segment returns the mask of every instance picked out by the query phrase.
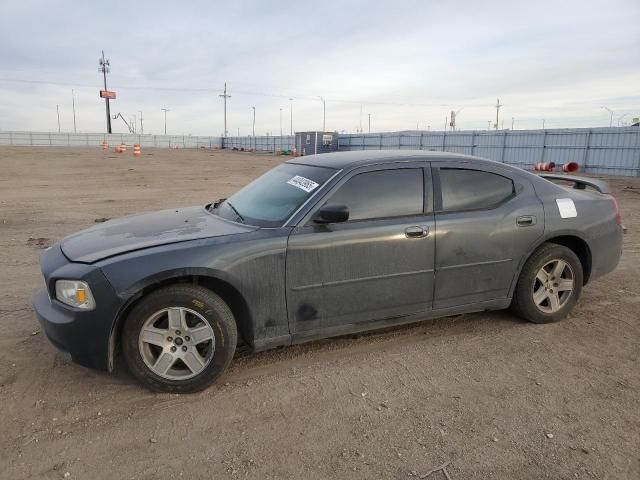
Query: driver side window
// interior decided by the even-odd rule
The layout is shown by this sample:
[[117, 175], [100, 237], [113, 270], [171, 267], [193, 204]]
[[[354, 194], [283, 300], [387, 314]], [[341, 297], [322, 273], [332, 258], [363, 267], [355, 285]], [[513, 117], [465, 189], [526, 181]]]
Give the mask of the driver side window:
[[401, 169], [382, 170], [358, 174], [352, 177], [335, 192], [325, 204], [330, 205], [345, 205], [349, 211], [349, 221], [417, 215], [422, 214], [424, 203], [424, 183], [423, 172], [421, 168], [405, 168]]

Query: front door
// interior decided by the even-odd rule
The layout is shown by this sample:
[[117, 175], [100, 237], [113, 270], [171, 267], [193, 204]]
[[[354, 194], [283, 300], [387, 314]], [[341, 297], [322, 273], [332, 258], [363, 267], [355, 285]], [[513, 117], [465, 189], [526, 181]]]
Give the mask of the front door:
[[[431, 309], [434, 283], [434, 220], [432, 212], [432, 202], [430, 170], [425, 162], [415, 162], [364, 167], [349, 173], [324, 196], [293, 231], [288, 242], [286, 268], [287, 304], [291, 332], [299, 338], [316, 332], [326, 334], [347, 331], [355, 325]], [[313, 214], [324, 205], [345, 205], [349, 210], [349, 220], [343, 223], [319, 224], [312, 220]]]
[[436, 197], [436, 284], [434, 298], [434, 309], [446, 308], [497, 300], [506, 299], [519, 264], [524, 255], [544, 232], [544, 214], [542, 206], [529, 181], [498, 165], [478, 168], [471, 162], [433, 162], [434, 184], [437, 190]]

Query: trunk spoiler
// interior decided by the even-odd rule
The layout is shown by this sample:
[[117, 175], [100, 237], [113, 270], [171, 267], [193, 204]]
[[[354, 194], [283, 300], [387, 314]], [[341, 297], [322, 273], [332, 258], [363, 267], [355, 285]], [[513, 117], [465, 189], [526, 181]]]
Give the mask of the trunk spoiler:
[[611, 194], [612, 192], [608, 183], [604, 181], [592, 178], [578, 176], [572, 175], [548, 173], [542, 173], [537, 175], [548, 180], [560, 180], [574, 183], [573, 189], [584, 190], [587, 186], [595, 189], [602, 194]]

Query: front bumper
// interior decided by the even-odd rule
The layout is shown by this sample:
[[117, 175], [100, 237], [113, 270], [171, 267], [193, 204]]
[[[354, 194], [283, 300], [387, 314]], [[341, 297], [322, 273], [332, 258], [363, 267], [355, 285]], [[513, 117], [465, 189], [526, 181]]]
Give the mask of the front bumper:
[[108, 370], [108, 341], [111, 327], [105, 329], [105, 323], [101, 321], [95, 322], [96, 318], [92, 318], [91, 312], [77, 312], [51, 300], [46, 290], [42, 289], [33, 296], [33, 305], [38, 319], [45, 333], [52, 344], [61, 351], [70, 354], [72, 360], [80, 365], [101, 370]]
[[[106, 278], [98, 267], [70, 262], [63, 255], [58, 244], [42, 254], [41, 264], [47, 288], [39, 291], [34, 295], [32, 302], [38, 319], [45, 333], [54, 346], [70, 355], [73, 361], [83, 366], [101, 370], [109, 370], [109, 340], [115, 320], [124, 300], [118, 297]], [[82, 310], [65, 305], [53, 298], [56, 279], [66, 279], [84, 280], [89, 284], [96, 302], [96, 308], [90, 311]]]

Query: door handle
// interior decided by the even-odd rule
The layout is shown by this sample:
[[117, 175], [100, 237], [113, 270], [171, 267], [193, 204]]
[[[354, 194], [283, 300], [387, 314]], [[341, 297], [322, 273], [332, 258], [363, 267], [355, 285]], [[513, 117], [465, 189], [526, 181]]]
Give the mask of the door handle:
[[532, 215], [525, 215], [517, 217], [516, 222], [518, 226], [531, 226], [536, 224], [537, 220], [536, 216]]
[[429, 226], [412, 226], [405, 229], [405, 233], [406, 237], [411, 238], [419, 238], [426, 237], [429, 233]]

